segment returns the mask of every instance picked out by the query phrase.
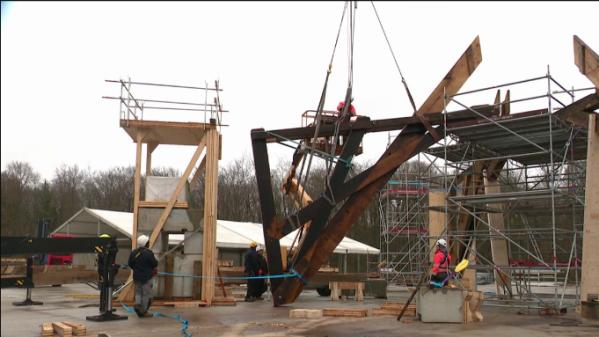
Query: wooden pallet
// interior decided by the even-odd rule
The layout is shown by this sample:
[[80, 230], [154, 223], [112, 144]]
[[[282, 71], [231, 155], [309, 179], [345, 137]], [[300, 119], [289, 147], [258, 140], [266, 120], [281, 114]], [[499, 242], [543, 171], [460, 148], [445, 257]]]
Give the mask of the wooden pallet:
[[323, 316], [334, 317], [366, 317], [369, 310], [365, 309], [359, 309], [337, 308], [326, 308], [324, 309], [323, 310]]

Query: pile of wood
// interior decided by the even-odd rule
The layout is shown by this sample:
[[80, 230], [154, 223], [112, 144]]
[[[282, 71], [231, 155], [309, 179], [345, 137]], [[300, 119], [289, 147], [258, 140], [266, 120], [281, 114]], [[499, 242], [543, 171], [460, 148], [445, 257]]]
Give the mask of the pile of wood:
[[72, 322], [66, 321], [61, 322], [43, 322], [42, 327], [41, 333], [42, 337], [53, 337], [56, 335], [64, 337], [81, 336], [86, 336], [86, 326], [83, 324]]
[[[394, 316], [398, 316], [403, 308], [405, 304], [404, 302], [396, 302], [388, 301], [383, 304], [379, 308], [371, 309], [370, 314], [372, 316], [390, 315]], [[404, 313], [404, 317], [412, 317], [416, 316], [416, 304], [410, 304]]]

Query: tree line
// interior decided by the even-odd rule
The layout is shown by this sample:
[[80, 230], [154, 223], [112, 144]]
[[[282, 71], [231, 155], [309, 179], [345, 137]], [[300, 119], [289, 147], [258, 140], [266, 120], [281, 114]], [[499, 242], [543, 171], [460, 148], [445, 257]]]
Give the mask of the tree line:
[[[117, 211], [133, 212], [133, 192], [135, 168], [131, 166], [115, 167], [103, 170], [84, 169], [76, 165], [63, 165], [55, 169], [54, 176], [50, 179], [41, 179], [40, 175], [28, 162], [12, 161], [1, 173], [1, 191], [0, 208], [1, 236], [36, 236], [39, 221], [47, 221], [50, 232], [65, 222], [83, 207]], [[218, 218], [223, 220], [257, 222], [261, 222], [260, 204], [252, 158], [244, 156], [219, 167], [218, 198]], [[379, 247], [379, 236], [380, 214], [376, 197], [347, 235], [372, 246]], [[279, 214], [290, 214], [294, 211], [292, 200], [282, 194], [280, 186], [289, 168], [289, 163], [281, 162], [273, 168], [271, 173], [276, 207]], [[303, 183], [312, 197], [316, 198], [324, 191], [326, 172], [324, 165], [313, 165], [310, 174]], [[197, 205], [203, 206], [203, 175], [197, 184], [191, 184], [191, 201]], [[181, 174], [179, 170], [170, 167], [153, 169], [152, 176], [177, 176]], [[350, 172], [350, 176], [361, 172], [367, 166], [356, 164]], [[145, 179], [142, 175], [142, 187]]]

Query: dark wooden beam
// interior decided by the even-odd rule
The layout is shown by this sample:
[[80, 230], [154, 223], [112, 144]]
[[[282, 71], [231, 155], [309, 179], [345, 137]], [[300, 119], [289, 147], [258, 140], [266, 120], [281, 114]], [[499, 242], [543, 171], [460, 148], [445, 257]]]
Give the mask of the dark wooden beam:
[[[263, 226], [263, 232], [268, 260], [270, 274], [282, 274], [283, 271], [279, 239], [271, 238], [268, 234], [276, 215], [272, 186], [267, 148], [267, 142], [263, 139], [252, 139], [252, 146], [257, 183], [260, 201]], [[281, 279], [271, 279], [271, 288], [275, 291], [281, 282]], [[260, 131], [260, 129], [251, 131]]]

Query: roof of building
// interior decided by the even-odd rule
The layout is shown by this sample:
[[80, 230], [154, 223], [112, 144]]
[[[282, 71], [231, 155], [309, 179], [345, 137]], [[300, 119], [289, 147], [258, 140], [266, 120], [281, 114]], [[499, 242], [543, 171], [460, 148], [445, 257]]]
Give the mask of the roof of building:
[[[85, 236], [96, 236], [102, 234], [108, 234], [130, 238], [132, 233], [133, 213], [83, 208], [56, 229], [53, 233], [64, 233]], [[217, 220], [217, 248], [247, 248], [252, 241], [264, 246], [264, 241], [262, 225], [258, 223]], [[349, 238], [345, 236], [333, 252], [340, 254], [379, 254], [379, 249]], [[291, 246], [294, 239], [297, 234], [297, 230], [280, 239], [281, 246]], [[184, 238], [184, 234], [171, 234], [169, 238], [169, 244], [177, 244]]]

